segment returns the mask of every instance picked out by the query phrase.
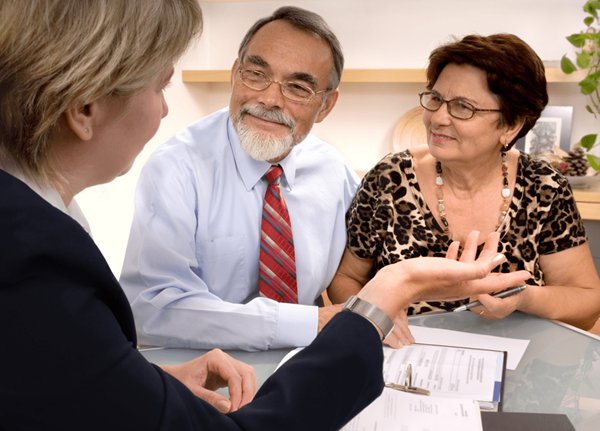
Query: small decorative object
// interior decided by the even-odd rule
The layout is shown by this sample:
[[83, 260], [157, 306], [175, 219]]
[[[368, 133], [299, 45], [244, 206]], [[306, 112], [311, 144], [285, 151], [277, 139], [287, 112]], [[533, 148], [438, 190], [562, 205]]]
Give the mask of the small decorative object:
[[564, 161], [560, 164], [565, 168], [564, 170], [564, 175], [575, 176], [583, 176], [587, 174], [587, 171], [590, 165], [586, 157], [586, 150], [579, 146], [578, 146], [569, 151], [568, 155], [563, 158]]
[[[580, 49], [577, 56], [575, 65], [565, 54], [561, 61], [561, 68], [564, 73], [570, 74], [578, 70], [587, 70], [587, 75], [579, 83], [582, 94], [589, 96], [590, 102], [586, 107], [587, 111], [597, 117], [596, 114], [600, 114], [600, 94], [598, 90], [598, 86], [600, 82], [600, 33], [599, 29], [600, 23], [598, 12], [600, 8], [600, 0], [587, 0], [582, 9], [589, 15], [583, 20], [586, 27], [584, 31], [568, 36], [567, 39], [572, 45]], [[589, 152], [595, 145], [597, 138], [597, 134], [590, 134], [583, 137], [580, 142], [581, 147], [585, 148]], [[587, 154], [588, 161], [595, 170], [600, 171], [600, 158], [591, 154]], [[596, 23], [596, 27], [592, 26]]]
[[555, 152], [536, 155], [534, 157], [547, 161], [556, 169], [567, 178], [572, 188], [582, 189], [583, 188], [588, 188], [594, 183], [600, 180], [600, 172], [595, 172], [590, 166], [586, 156], [586, 150], [577, 144], [570, 152], [566, 152], [555, 146]]

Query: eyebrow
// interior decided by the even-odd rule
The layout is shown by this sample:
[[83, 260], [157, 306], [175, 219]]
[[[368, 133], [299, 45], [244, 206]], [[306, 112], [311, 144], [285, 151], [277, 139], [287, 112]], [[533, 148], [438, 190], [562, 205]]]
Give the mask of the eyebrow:
[[271, 70], [271, 68], [268, 62], [258, 55], [248, 55], [246, 58], [249, 62], [257, 66], [259, 66], [269, 70]]
[[[450, 101], [457, 100], [465, 102], [466, 102], [474, 106], [475, 106], [478, 104], [473, 100], [463, 96], [459, 96], [448, 100]], [[432, 89], [431, 92], [439, 96], [443, 99], [442, 94], [437, 91]]]
[[[300, 80], [305, 82], [316, 86], [318, 83], [317, 79], [312, 75], [308, 73], [304, 72], [295, 72], [289, 76], [286, 80], [293, 79]], [[252, 54], [246, 57], [246, 60], [252, 64], [267, 69], [270, 73], [272, 70], [268, 62], [260, 56]]]

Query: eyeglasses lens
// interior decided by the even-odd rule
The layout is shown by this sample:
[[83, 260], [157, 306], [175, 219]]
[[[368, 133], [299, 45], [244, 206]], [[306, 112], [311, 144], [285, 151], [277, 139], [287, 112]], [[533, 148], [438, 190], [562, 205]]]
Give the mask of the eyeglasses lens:
[[273, 81], [280, 85], [283, 96], [293, 101], [300, 102], [306, 102], [315, 94], [312, 90], [300, 84], [291, 81], [279, 82], [272, 79], [266, 75], [257, 71], [247, 70], [241, 70], [240, 75], [242, 82], [248, 87], [257, 91], [264, 91]]

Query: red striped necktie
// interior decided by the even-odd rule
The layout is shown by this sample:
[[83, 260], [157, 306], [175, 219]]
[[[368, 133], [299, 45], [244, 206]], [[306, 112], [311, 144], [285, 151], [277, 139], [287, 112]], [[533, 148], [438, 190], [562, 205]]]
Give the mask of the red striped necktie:
[[292, 303], [298, 303], [294, 246], [289, 214], [283, 197], [280, 190], [280, 181], [283, 170], [280, 166], [272, 166], [265, 176], [269, 183], [264, 199], [261, 230], [259, 281], [259, 289], [262, 296], [281, 302]]

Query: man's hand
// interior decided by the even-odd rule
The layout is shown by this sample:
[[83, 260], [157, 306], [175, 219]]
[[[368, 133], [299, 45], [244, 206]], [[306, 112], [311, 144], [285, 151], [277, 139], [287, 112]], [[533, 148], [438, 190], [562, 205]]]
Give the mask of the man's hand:
[[[223, 413], [233, 412], [251, 401], [257, 391], [257, 384], [254, 369], [250, 366], [234, 359], [220, 350], [215, 349], [202, 356], [181, 365], [161, 365], [162, 369], [176, 378], [183, 383], [198, 397], [206, 401]], [[230, 400], [214, 391], [222, 387], [229, 387]]]
[[395, 325], [393, 330], [391, 334], [384, 340], [384, 344], [388, 345], [389, 347], [396, 348], [401, 348], [401, 347], [413, 344], [415, 340], [410, 331], [408, 324], [407, 308], [403, 308], [393, 321]]
[[329, 321], [335, 315], [342, 310], [343, 304], [338, 304], [334, 305], [318, 308], [318, 332], [320, 332], [323, 328]]

